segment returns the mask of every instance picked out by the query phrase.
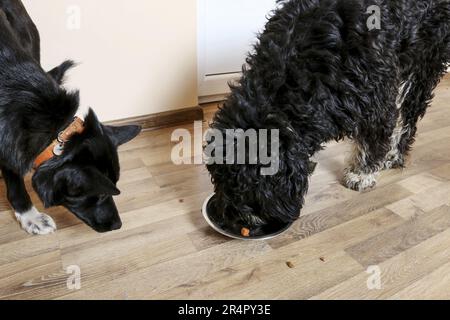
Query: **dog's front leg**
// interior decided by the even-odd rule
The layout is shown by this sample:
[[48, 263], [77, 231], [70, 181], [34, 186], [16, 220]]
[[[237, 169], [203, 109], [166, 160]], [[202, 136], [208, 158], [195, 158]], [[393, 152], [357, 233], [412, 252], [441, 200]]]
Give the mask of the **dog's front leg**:
[[348, 165], [344, 173], [344, 185], [350, 189], [361, 192], [376, 187], [377, 179], [382, 169], [384, 168], [385, 158], [390, 146], [387, 138], [386, 143], [382, 144], [379, 143], [355, 142], [353, 148], [354, 148]]
[[361, 192], [372, 188], [376, 186], [378, 176], [385, 167], [386, 157], [392, 148], [392, 137], [397, 124], [398, 110], [394, 99], [393, 103], [389, 104], [389, 107], [384, 110], [381, 108], [376, 116], [379, 120], [375, 122], [366, 122], [355, 132], [354, 141], [353, 152], [344, 175], [344, 185], [350, 189]]
[[7, 187], [7, 196], [10, 203], [15, 211], [15, 215], [24, 230], [31, 234], [40, 235], [44, 235], [52, 233], [57, 229], [55, 223], [51, 217], [38, 211], [33, 205], [26, 189], [23, 177], [7, 169], [2, 169], [3, 176]]

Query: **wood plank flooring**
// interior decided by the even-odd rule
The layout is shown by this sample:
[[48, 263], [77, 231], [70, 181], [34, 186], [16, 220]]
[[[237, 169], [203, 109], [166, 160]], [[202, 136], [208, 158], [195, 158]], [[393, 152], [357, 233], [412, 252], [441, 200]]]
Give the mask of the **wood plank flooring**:
[[[319, 166], [311, 181], [311, 187], [301, 219], [289, 231], [278, 238], [265, 242], [248, 242], [232, 241], [214, 233], [203, 220], [200, 211], [203, 201], [213, 191], [208, 174], [202, 165], [173, 165], [170, 159], [172, 144], [169, 137], [175, 128], [146, 132], [121, 149], [122, 177], [119, 185], [122, 193], [117, 202], [123, 221], [123, 229], [109, 234], [96, 234], [60, 207], [47, 210], [54, 218], [59, 228], [56, 234], [43, 237], [28, 236], [20, 229], [6, 200], [4, 182], [0, 181], [0, 299], [259, 299], [450, 299], [450, 75], [437, 88], [432, 107], [420, 126], [418, 139], [407, 169], [384, 172], [377, 188], [369, 192], [361, 194], [345, 189], [339, 182], [349, 148], [347, 143], [333, 143], [317, 156]], [[68, 275], [66, 269], [77, 265], [81, 271], [81, 290], [70, 290], [67, 286]], [[370, 270], [379, 270], [380, 287], [369, 289], [368, 283], [373, 275]], [[216, 105], [205, 108], [208, 120], [215, 113]], [[32, 193], [35, 204], [42, 209], [36, 195]], [[183, 127], [192, 131], [193, 125]]]

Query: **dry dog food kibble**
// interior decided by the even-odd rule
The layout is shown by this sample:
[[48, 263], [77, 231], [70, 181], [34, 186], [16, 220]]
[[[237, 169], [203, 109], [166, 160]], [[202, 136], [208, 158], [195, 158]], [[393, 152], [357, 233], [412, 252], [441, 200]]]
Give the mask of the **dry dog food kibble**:
[[242, 228], [241, 231], [241, 235], [244, 237], [250, 237], [250, 230], [246, 228]]
[[292, 262], [288, 261], [287, 263], [286, 261], [286, 265], [291, 269], [295, 268], [295, 266]]

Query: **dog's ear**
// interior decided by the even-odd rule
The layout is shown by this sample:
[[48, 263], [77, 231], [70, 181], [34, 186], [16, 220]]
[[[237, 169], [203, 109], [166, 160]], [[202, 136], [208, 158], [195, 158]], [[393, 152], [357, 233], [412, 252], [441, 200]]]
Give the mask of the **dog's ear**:
[[93, 196], [105, 195], [110, 196], [115, 196], [121, 194], [113, 182], [95, 168], [86, 168], [82, 174], [79, 169], [68, 168], [57, 172], [54, 170], [47, 170], [41, 169], [35, 172], [32, 180], [33, 186], [46, 208], [61, 205], [66, 197]]
[[131, 125], [127, 126], [117, 127], [109, 126], [105, 126], [106, 133], [107, 133], [114, 145], [119, 146], [124, 144], [130, 141], [136, 137], [141, 131], [143, 129], [139, 126]]
[[120, 195], [120, 192], [112, 181], [105, 176], [97, 169], [93, 167], [88, 167], [83, 169], [72, 168], [61, 171], [55, 175], [54, 190], [55, 195], [60, 195], [60, 197], [54, 196], [57, 201], [58, 198], [71, 197], [94, 196], [104, 195], [111, 196]]
[[32, 178], [32, 184], [34, 189], [43, 203], [46, 209], [53, 206], [59, 205], [60, 199], [60, 186], [56, 186], [54, 177], [56, 173], [52, 170], [48, 170], [40, 169], [36, 171]]
[[134, 125], [123, 126], [119, 127], [109, 126], [103, 126], [98, 119], [95, 113], [91, 108], [88, 113], [85, 119], [85, 127], [87, 132], [91, 131], [95, 133], [103, 134], [107, 134], [115, 146], [119, 146], [124, 144], [130, 141], [136, 137], [141, 131], [142, 127]]
[[88, 113], [86, 116], [84, 122], [85, 130], [88, 134], [89, 132], [94, 133], [103, 134], [103, 127], [94, 111], [90, 108], [89, 109]]
[[68, 61], [65, 61], [60, 65], [56, 67], [47, 73], [59, 84], [57, 85], [62, 85], [64, 81], [65, 75], [69, 69], [70, 69], [75, 66], [75, 62], [70, 60], [66, 60]]
[[121, 194], [120, 190], [115, 186], [113, 182], [95, 168], [87, 168], [86, 172], [92, 184], [89, 187], [88, 193], [95, 195], [101, 195], [116, 196]]
[[55, 201], [54, 192], [53, 188], [52, 187], [40, 186], [39, 188], [35, 188], [35, 189], [45, 208], [49, 208], [57, 205]]

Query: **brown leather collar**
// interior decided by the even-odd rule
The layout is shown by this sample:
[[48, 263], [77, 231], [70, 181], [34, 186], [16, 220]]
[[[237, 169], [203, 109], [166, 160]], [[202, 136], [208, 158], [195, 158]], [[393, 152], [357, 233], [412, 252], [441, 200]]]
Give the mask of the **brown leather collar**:
[[41, 165], [56, 156], [61, 156], [64, 150], [64, 146], [70, 139], [72, 137], [76, 134], [81, 134], [84, 130], [84, 121], [77, 117], [76, 117], [72, 123], [63, 131], [59, 134], [57, 138], [38, 156], [34, 162], [33, 167], [35, 169], [39, 168]]

